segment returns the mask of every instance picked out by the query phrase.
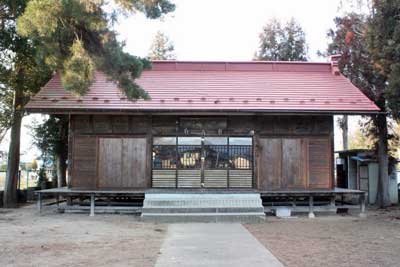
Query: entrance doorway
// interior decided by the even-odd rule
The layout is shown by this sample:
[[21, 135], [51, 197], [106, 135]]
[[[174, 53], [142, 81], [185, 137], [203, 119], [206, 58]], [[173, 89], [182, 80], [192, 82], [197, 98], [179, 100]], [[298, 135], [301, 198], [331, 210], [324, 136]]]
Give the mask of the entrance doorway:
[[217, 137], [180, 136], [176, 137], [157, 137], [153, 138], [152, 178], [152, 187], [181, 188], [253, 188], [253, 142], [251, 137], [237, 137], [219, 136]]

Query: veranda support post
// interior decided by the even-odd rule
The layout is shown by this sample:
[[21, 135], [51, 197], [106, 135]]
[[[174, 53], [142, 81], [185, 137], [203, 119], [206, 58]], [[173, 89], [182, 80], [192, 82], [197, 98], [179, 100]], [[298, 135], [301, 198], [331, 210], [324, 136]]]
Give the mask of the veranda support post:
[[363, 193], [359, 195], [360, 211], [360, 212], [359, 216], [363, 218], [367, 217], [366, 216], [366, 192], [363, 192]]
[[308, 217], [311, 218], [315, 218], [314, 210], [313, 197], [314, 196], [310, 195], [309, 200], [309, 212]]
[[41, 213], [42, 207], [42, 196], [40, 192], [38, 192], [38, 196], [37, 205], [39, 213]]
[[90, 216], [94, 216], [95, 214], [95, 210], [94, 212], [95, 206], [95, 196], [96, 195], [92, 194], [90, 196], [90, 202], [91, 200], [90, 207]]

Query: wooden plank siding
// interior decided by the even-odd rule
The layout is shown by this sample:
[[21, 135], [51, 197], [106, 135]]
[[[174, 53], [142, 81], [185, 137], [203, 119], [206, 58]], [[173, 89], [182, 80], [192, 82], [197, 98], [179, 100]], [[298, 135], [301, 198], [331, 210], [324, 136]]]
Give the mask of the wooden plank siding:
[[324, 137], [278, 138], [261, 138], [259, 141], [259, 147], [260, 151], [258, 159], [258, 182], [260, 190], [316, 189], [328, 189], [332, 188], [332, 181], [333, 179], [331, 170], [332, 166], [331, 157], [331, 140], [329, 136]]
[[223, 115], [213, 116], [143, 115], [83, 115], [71, 115], [70, 128], [69, 175], [71, 188], [151, 188], [152, 165], [152, 137], [159, 136], [193, 135], [198, 136], [204, 134], [208, 136], [254, 136], [254, 187], [263, 190], [300, 189], [324, 189], [333, 187], [333, 116], [303, 115], [269, 115], [245, 116]]
[[333, 187], [333, 184], [331, 170], [333, 168], [331, 143], [330, 139], [326, 138], [309, 138], [309, 153], [308, 157], [309, 173], [309, 188], [316, 188], [320, 189]]
[[122, 153], [122, 138], [99, 138], [99, 143], [98, 166], [98, 188], [112, 188], [119, 187], [123, 186], [122, 167], [123, 158]]
[[258, 169], [258, 175], [259, 179], [258, 181], [259, 189], [266, 190], [273, 190], [281, 188], [283, 186], [281, 176], [282, 178], [282, 139], [278, 138], [264, 138], [260, 140], [259, 155], [257, 159], [259, 168]]
[[148, 159], [147, 138], [124, 138], [122, 144], [122, 178], [123, 180], [122, 187], [133, 188], [145, 188], [150, 187], [150, 180], [148, 176], [147, 169], [149, 168], [148, 163]]
[[76, 136], [73, 140], [72, 166], [71, 170], [71, 187], [77, 188], [88, 189], [96, 188], [97, 176], [97, 137], [80, 136]]
[[303, 189], [307, 188], [307, 149], [307, 144], [308, 139], [304, 138], [286, 138], [282, 140], [282, 161], [281, 165], [282, 167], [282, 187], [284, 188]]

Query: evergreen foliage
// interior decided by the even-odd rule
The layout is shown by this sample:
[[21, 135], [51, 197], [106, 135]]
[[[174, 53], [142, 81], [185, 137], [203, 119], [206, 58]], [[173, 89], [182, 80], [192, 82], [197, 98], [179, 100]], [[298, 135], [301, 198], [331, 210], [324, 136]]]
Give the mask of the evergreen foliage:
[[377, 97], [381, 98], [377, 103], [382, 108], [387, 108], [395, 119], [400, 119], [400, 0], [381, 0], [383, 1], [374, 0], [372, 14], [368, 22], [367, 40], [374, 68], [383, 78], [383, 84], [380, 93], [383, 93]]
[[[112, 12], [106, 12], [108, 1], [90, 0], [30, 0], [27, 5], [24, 14], [18, 18], [18, 32], [21, 36], [29, 38], [38, 43], [38, 48], [46, 63], [54, 69], [60, 71], [64, 88], [79, 96], [84, 95], [93, 81], [95, 71], [99, 70], [107, 74], [110, 79], [116, 81], [129, 99], [148, 98], [147, 93], [134, 83], [134, 79], [139, 77], [143, 69], [151, 67], [147, 60], [133, 56], [123, 51], [124, 44], [117, 40], [117, 34], [112, 28], [119, 10], [114, 8]], [[175, 6], [166, 0], [118, 0], [114, 2], [120, 9], [119, 13], [141, 11], [150, 18], [157, 18], [166, 13], [173, 11]]]
[[388, 169], [393, 169], [389, 165], [389, 156], [392, 152], [393, 144], [397, 143], [391, 129], [391, 119], [399, 119], [400, 99], [400, 18], [400, 0], [371, 1], [372, 7], [371, 13], [366, 15], [351, 13], [335, 19], [336, 29], [329, 31], [328, 36], [332, 39], [326, 54], [343, 54], [339, 63], [340, 71], [347, 77], [367, 95], [380, 108], [382, 113], [371, 116], [369, 121], [362, 126], [364, 132], [368, 132], [369, 138], [376, 141], [375, 146], [378, 152], [379, 170], [379, 181], [377, 202], [382, 207], [390, 206], [389, 191]]
[[275, 19], [270, 20], [264, 27], [259, 36], [260, 42], [259, 49], [255, 56], [256, 60], [285, 61], [307, 61], [308, 53], [308, 46], [307, 46], [305, 33], [299, 23], [293, 18], [282, 26], [282, 23]]
[[42, 123], [35, 123], [30, 127], [34, 141], [33, 143], [42, 153], [42, 157], [44, 161], [49, 161], [54, 162], [56, 156], [67, 151], [68, 141], [68, 132], [65, 130], [68, 129], [68, 117], [51, 115], [50, 114], [49, 118]]
[[148, 18], [156, 18], [174, 10], [175, 6], [167, 0], [116, 0], [112, 1], [98, 0], [2, 0], [0, 4], [0, 109], [0, 139], [9, 127], [11, 129], [6, 181], [3, 198], [4, 207], [15, 207], [17, 200], [16, 192], [19, 162], [21, 124], [24, 113], [23, 108], [31, 95], [36, 93], [51, 77], [54, 71], [59, 71], [62, 77], [63, 86], [77, 96], [84, 95], [87, 91], [94, 78], [95, 71], [102, 71], [108, 75], [110, 79], [116, 81], [129, 99], [138, 98], [148, 98], [146, 92], [133, 82], [138, 77], [144, 68], [149, 68], [150, 64], [147, 60], [133, 56], [123, 51], [123, 43], [117, 40], [117, 33], [112, 29], [118, 14], [128, 14], [136, 11], [143, 12]]
[[[11, 125], [13, 121], [14, 103], [14, 94], [17, 87], [20, 92], [19, 96], [21, 97], [19, 105], [24, 105], [32, 94], [36, 93], [38, 89], [48, 81], [51, 76], [51, 71], [37, 55], [36, 43], [19, 35], [16, 28], [16, 19], [23, 14], [27, 1], [25, 0], [9, 0], [0, 2], [0, 142]], [[19, 109], [23, 106], [17, 106]]]
[[168, 37], [163, 33], [159, 31], [158, 31], [155, 37], [151, 46], [149, 54], [149, 58], [152, 60], [172, 60], [176, 59], [176, 57], [174, 53], [174, 46], [173, 44]]

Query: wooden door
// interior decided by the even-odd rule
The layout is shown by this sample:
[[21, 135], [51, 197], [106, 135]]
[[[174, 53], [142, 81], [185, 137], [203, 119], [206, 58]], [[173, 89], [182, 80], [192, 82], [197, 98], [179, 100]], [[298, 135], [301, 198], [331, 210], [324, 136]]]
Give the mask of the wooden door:
[[71, 185], [73, 188], [90, 189], [96, 189], [97, 161], [97, 139], [94, 137], [74, 137], [73, 142], [72, 148], [71, 173]]
[[121, 186], [129, 188], [145, 188], [150, 186], [150, 182], [149, 178], [147, 174], [148, 160], [147, 145], [146, 138], [123, 138], [122, 143], [122, 182]]
[[98, 186], [101, 188], [110, 188], [121, 187], [122, 183], [122, 139], [118, 138], [99, 138], [99, 156], [98, 165], [99, 163], [98, 172]]
[[307, 187], [307, 140], [299, 138], [289, 138], [285, 139], [282, 139], [282, 181], [281, 186], [282, 188], [299, 189], [303, 189]]
[[331, 142], [329, 137], [314, 137], [309, 139], [309, 187], [313, 189], [328, 189], [332, 188], [333, 184], [332, 173], [333, 175], [332, 150]]
[[259, 182], [258, 182], [260, 190], [272, 190], [281, 188], [282, 166], [281, 168], [282, 160], [282, 139], [278, 138], [261, 138], [259, 141], [260, 148], [261, 147], [258, 159]]
[[146, 138], [99, 138], [98, 183], [99, 188], [144, 188], [149, 186], [149, 180], [147, 176], [148, 159]]
[[307, 155], [307, 140], [303, 138], [261, 138], [259, 141], [260, 148], [258, 162], [258, 170], [259, 190], [273, 190], [296, 189], [303, 189], [307, 187], [307, 168], [308, 164]]

